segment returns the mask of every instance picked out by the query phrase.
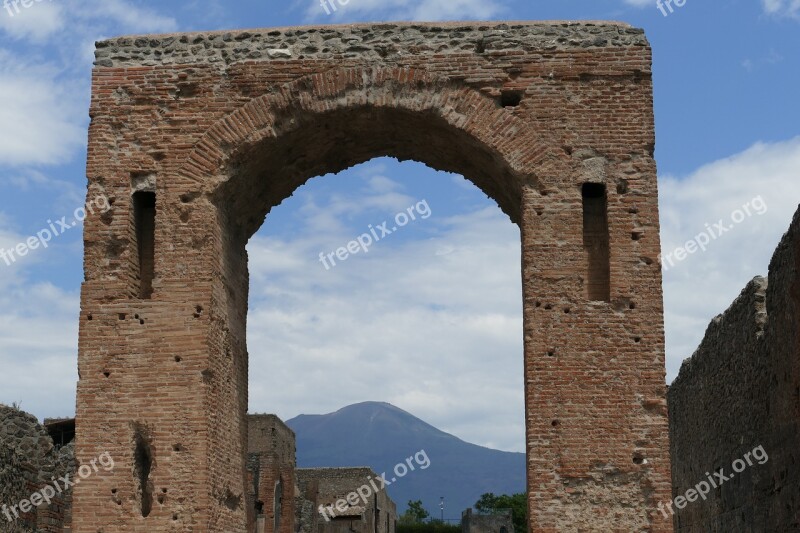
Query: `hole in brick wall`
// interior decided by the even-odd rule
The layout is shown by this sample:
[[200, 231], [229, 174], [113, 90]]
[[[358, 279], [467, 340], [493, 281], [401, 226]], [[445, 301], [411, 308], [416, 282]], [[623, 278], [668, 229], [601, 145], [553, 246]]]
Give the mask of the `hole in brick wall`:
[[126, 314], [124, 313], [120, 313], [118, 314], [118, 318], [120, 321], [124, 321], [126, 318]]
[[634, 241], [638, 241], [641, 239], [642, 233], [640, 232], [632, 232], [631, 235], [632, 240]]
[[623, 179], [619, 179], [617, 182], [616, 189], [618, 194], [627, 194], [629, 190], [629, 185], [627, 180]]
[[630, 302], [629, 307], [630, 310], [632, 310], [636, 309], [636, 303], [634, 302]]
[[133, 194], [133, 205], [135, 232], [137, 243], [139, 273], [139, 297], [143, 299], [150, 299], [153, 291], [152, 284], [154, 277], [155, 231], [156, 197], [155, 192], [143, 191], [138, 191]]
[[199, 193], [194, 192], [196, 193], [187, 193], [180, 195], [180, 201], [183, 203], [190, 203], [194, 201], [195, 199], [199, 197]]
[[197, 306], [196, 306], [194, 314], [193, 313], [194, 318], [200, 318], [200, 315], [201, 317], [203, 311], [203, 307], [199, 305]]
[[649, 266], [653, 264], [653, 259], [648, 257], [642, 257], [641, 256], [640, 261]]
[[107, 378], [109, 378], [111, 374], [110, 372], [106, 371], [102, 373], [104, 374], [103, 375]]
[[564, 311], [565, 314], [569, 314], [571, 313], [571, 309], [569, 308], [565, 308]]
[[563, 146], [563, 149], [566, 154], [570, 156], [571, 156], [573, 152], [573, 148], [569, 146]]
[[639, 465], [643, 464], [644, 463], [644, 459], [641, 455], [637, 454], [633, 456], [633, 463]]
[[507, 90], [501, 92], [500, 103], [502, 107], [506, 108], [519, 106], [522, 100], [523, 96], [522, 91], [515, 91]]
[[560, 421], [558, 420], [553, 420], [551, 423], [551, 424], [553, 427], [557, 427], [560, 423]]
[[174, 362], [180, 363], [182, 360], [183, 359], [179, 356], [175, 356], [174, 360], [176, 361]]
[[89, 314], [88, 316], [87, 314], [87, 320], [91, 321], [92, 319], [93, 321], [93, 315]]
[[135, 432], [134, 469], [135, 478], [138, 483], [138, 491], [140, 502], [141, 513], [142, 517], [147, 517], [151, 513], [152, 507], [152, 485], [150, 477], [153, 461], [151, 448], [149, 440], [144, 430], [140, 427], [136, 427]]
[[485, 42], [483, 39], [479, 39], [476, 43], [475, 48], [476, 53], [481, 54], [485, 53], [486, 49]]
[[176, 513], [174, 513], [172, 517], [173, 522], [178, 520], [178, 514]]
[[165, 497], [162, 493], [157, 496], [157, 500], [160, 505], [163, 505], [165, 502]]
[[553, 308], [554, 307], [550, 304], [546, 304], [544, 308], [546, 310], [552, 310]]
[[[173, 445], [173, 451], [178, 452], [184, 451], [183, 450], [183, 448], [181, 444], [179, 443]], [[167, 490], [165, 489], [164, 489], [165, 491]]]
[[135, 313], [134, 318], [138, 320], [139, 318], [140, 320], [140, 316], [137, 314], [136, 315]]
[[145, 320], [144, 319], [140, 319], [139, 321], [140, 325], [144, 325], [145, 324]]
[[547, 354], [550, 357], [554, 357], [555, 355], [555, 351], [551, 350], [552, 351], [548, 351]]
[[634, 337], [634, 339], [633, 339], [635, 343], [640, 343], [642, 339], [640, 338], [642, 337]]
[[538, 301], [535, 303], [535, 307], [537, 308], [541, 307], [542, 303]]
[[609, 233], [607, 213], [607, 198], [605, 185], [594, 183], [584, 183], [582, 187], [583, 211], [583, 242], [587, 260], [587, 299], [594, 301], [610, 301], [610, 254]]
[[542, 216], [543, 214], [543, 210], [541, 209], [537, 209], [536, 212], [537, 216]]
[[638, 214], [639, 211], [638, 208], [634, 207], [632, 207], [628, 209], [628, 213], [633, 214]]

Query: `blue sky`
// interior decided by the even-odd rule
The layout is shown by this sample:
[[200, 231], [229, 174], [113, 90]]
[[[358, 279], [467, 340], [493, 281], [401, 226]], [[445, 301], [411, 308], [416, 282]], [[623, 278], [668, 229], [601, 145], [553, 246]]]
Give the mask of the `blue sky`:
[[[329, 16], [316, 0], [218, 2], [214, 1], [43, 0], [12, 15], [0, 8], [0, 248], [9, 249], [82, 205], [85, 192], [85, 150], [93, 41], [123, 34], [396, 20], [546, 20], [550, 19], [621, 20], [644, 28], [653, 47], [657, 141], [664, 253], [669, 252], [758, 198], [763, 204], [708, 247], [671, 267], [665, 273], [668, 382], [697, 345], [710, 318], [725, 309], [753, 275], [765, 274], [770, 255], [800, 202], [800, 53], [800, 0], [737, 0], [713, 3], [690, 0], [665, 17], [652, 0], [351, 0]], [[289, 416], [329, 411], [365, 399], [389, 401], [467, 440], [508, 450], [524, 451], [519, 243], [518, 229], [479, 191], [462, 177], [437, 172], [418, 163], [378, 159], [339, 174], [313, 180], [277, 209], [250, 243], [252, 281], [249, 344], [251, 356], [251, 410]], [[0, 259], [0, 403], [18, 402], [39, 417], [73, 415], [82, 252], [81, 229], [79, 225], [9, 266]], [[424, 200], [431, 212], [328, 271], [317, 258]], [[269, 364], [278, 353], [283, 364]]]

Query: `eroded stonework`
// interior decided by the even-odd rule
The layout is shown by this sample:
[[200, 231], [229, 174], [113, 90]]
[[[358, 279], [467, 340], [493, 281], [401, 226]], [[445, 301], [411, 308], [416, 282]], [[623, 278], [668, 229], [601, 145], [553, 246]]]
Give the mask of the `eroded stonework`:
[[711, 475], [713, 485], [703, 498], [696, 496], [692, 502], [685, 501], [674, 508], [675, 531], [698, 533], [710, 532], [800, 531], [800, 338], [800, 214], [799, 210], [771, 260], [768, 278], [758, 277], [752, 280], [727, 310], [712, 321], [702, 342], [693, 356], [685, 361], [668, 392], [673, 473], [673, 497], [683, 496]]
[[246, 242], [274, 208], [311, 177], [335, 172], [382, 155], [417, 160], [434, 168], [464, 175], [489, 195], [521, 230], [530, 531], [672, 531], [655, 506], [670, 496], [659, 241], [650, 48], [641, 31], [620, 23], [511, 23], [389, 24], [132, 37], [99, 42], [93, 84], [88, 153], [89, 198], [105, 193], [113, 204], [109, 212], [89, 216], [84, 225], [86, 274], [81, 300], [76, 452], [80, 461], [110, 452], [118, 467], [92, 477], [75, 490], [74, 531], [241, 532], [255, 519], [246, 498], [247, 386], [246, 320], [248, 293]]

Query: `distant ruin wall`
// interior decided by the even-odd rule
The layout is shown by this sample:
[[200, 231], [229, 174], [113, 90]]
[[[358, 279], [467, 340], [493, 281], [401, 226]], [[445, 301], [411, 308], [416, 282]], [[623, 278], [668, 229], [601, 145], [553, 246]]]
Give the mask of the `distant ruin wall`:
[[76, 469], [73, 444], [56, 449], [49, 434], [34, 416], [12, 407], [0, 405], [0, 533], [24, 533], [29, 531], [61, 533], [70, 531], [72, 494], [70, 490], [54, 496], [49, 503], [42, 503], [39, 507], [33, 506], [27, 513], [13, 508], [25, 500], [30, 500], [32, 495], [51, 483], [53, 479], [68, 475], [72, 478]]
[[[725, 313], [712, 321], [702, 342], [692, 358], [684, 362], [679, 375], [668, 391], [675, 531], [688, 532], [799, 531], [800, 527], [800, 345], [798, 337], [800, 296], [800, 210], [771, 260], [768, 279], [754, 278]], [[706, 497], [686, 491], [705, 491], [704, 481], [710, 489]]]

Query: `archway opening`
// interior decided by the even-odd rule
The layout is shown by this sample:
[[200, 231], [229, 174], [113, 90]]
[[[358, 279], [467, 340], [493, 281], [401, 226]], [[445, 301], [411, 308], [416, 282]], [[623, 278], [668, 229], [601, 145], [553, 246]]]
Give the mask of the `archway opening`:
[[[338, 174], [312, 179], [268, 215], [265, 224], [248, 242], [250, 301], [248, 319], [250, 412], [275, 412], [297, 432], [297, 467], [319, 468], [370, 465], [378, 474], [425, 450], [421, 463], [429, 460], [438, 469], [421, 469], [415, 459], [409, 472], [388, 490], [402, 516], [409, 501], [420, 499], [433, 518], [457, 522], [466, 507], [474, 505], [483, 493], [509, 494], [525, 492], [523, 360], [519, 230], [482, 191], [460, 175], [435, 171], [420, 163], [378, 158]], [[419, 439], [406, 439], [402, 432], [420, 431]], [[392, 524], [395, 517], [383, 513], [379, 522]], [[464, 483], [447, 477], [460, 469]], [[445, 512], [440, 514], [439, 497], [446, 496]], [[405, 428], [391, 437], [391, 424]], [[425, 429], [421, 420], [435, 427]]]

